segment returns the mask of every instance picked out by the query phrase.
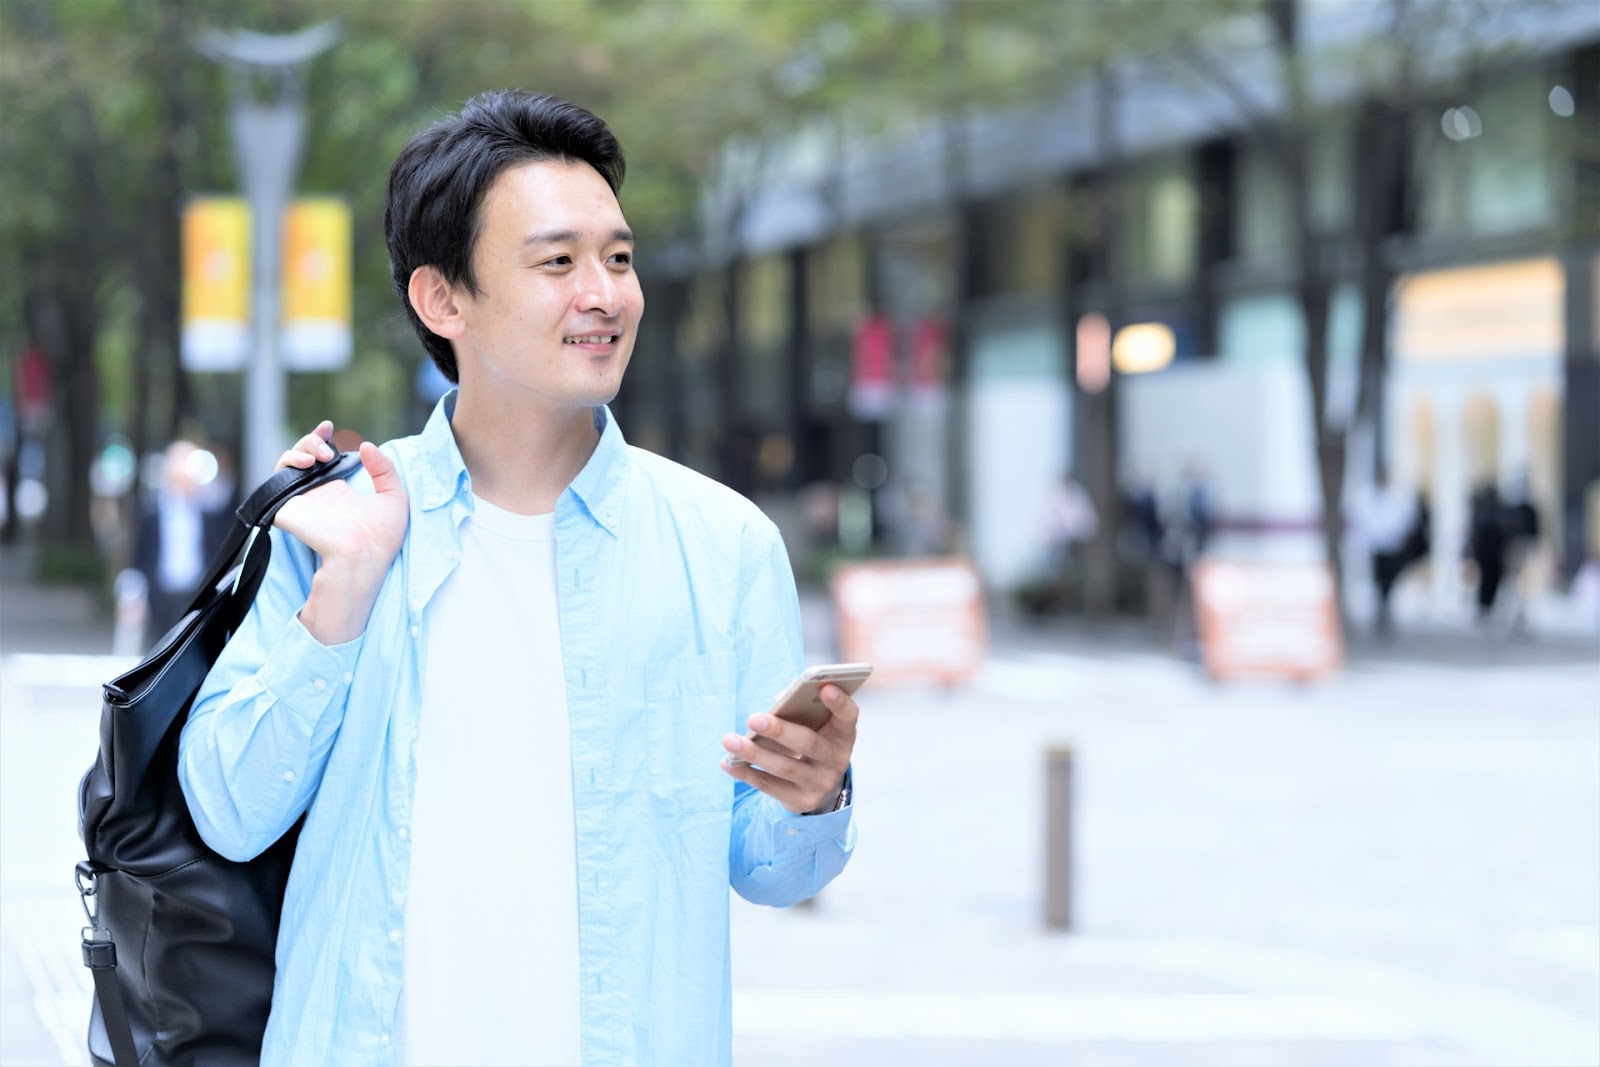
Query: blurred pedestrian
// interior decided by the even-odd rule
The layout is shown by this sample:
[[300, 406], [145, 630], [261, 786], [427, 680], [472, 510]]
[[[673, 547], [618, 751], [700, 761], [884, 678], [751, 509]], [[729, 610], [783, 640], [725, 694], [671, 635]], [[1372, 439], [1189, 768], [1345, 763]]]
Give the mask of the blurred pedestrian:
[[1476, 601], [1478, 621], [1483, 625], [1489, 623], [1505, 572], [1509, 534], [1505, 504], [1493, 482], [1484, 482], [1475, 489], [1470, 497], [1467, 554], [1476, 566], [1477, 576]]
[[1177, 599], [1174, 608], [1174, 645], [1180, 655], [1199, 658], [1197, 610], [1194, 589], [1194, 567], [1211, 544], [1215, 526], [1215, 506], [1209, 479], [1203, 466], [1197, 461], [1190, 461], [1183, 469], [1169, 520], [1165, 524], [1165, 554], [1173, 573]]
[[1415, 547], [1414, 537], [1422, 517], [1416, 494], [1391, 482], [1386, 468], [1379, 467], [1371, 490], [1357, 504], [1352, 517], [1356, 538], [1370, 561], [1371, 575], [1377, 597], [1375, 628], [1381, 635], [1392, 631], [1390, 599], [1396, 582], [1412, 560]]
[[[587, 110], [547, 96], [507, 90], [479, 95], [408, 142], [389, 173], [385, 229], [394, 283], [404, 310], [435, 363], [452, 384], [419, 436], [359, 447], [365, 472], [293, 499], [278, 513], [271, 565], [251, 612], [205, 681], [181, 738], [180, 775], [197, 827], [210, 845], [235, 860], [254, 856], [305, 815], [285, 902], [262, 1063], [730, 1063], [729, 887], [757, 904], [788, 905], [810, 898], [843, 868], [854, 845], [849, 767], [858, 709], [836, 686], [821, 690], [833, 718], [814, 730], [761, 713], [804, 665], [796, 590], [778, 528], [746, 500], [712, 481], [625, 442], [609, 410], [632, 352], [643, 303], [628, 226], [617, 199], [624, 159], [610, 129]], [[331, 456], [327, 421], [283, 457], [293, 467]], [[516, 898], [506, 915], [487, 915], [485, 890]], [[790, 750], [779, 755], [743, 736], [746, 727]], [[718, 763], [718, 746], [759, 766]]]
[[144, 645], [148, 648], [176, 624], [194, 597], [210, 558], [226, 537], [233, 520], [225, 503], [219, 507], [213, 491], [218, 472], [214, 454], [183, 438], [172, 441], [163, 453], [160, 483], [141, 508], [131, 567], [143, 576], [146, 602]]
[[1534, 568], [1540, 533], [1540, 522], [1537, 508], [1530, 498], [1526, 476], [1520, 476], [1511, 483], [1505, 498], [1503, 517], [1505, 532], [1505, 586], [1511, 603], [1509, 624], [1512, 630], [1523, 630], [1527, 624], [1527, 605], [1533, 594]]
[[1042, 524], [1047, 576], [1065, 597], [1081, 583], [1083, 564], [1083, 546], [1093, 539], [1099, 528], [1098, 512], [1088, 492], [1071, 472], [1063, 472], [1046, 501]]
[[1157, 559], [1161, 556], [1165, 533], [1157, 495], [1153, 484], [1142, 476], [1134, 475], [1127, 482], [1123, 491], [1123, 529], [1120, 541], [1126, 555], [1137, 562]]
[[1177, 492], [1172, 521], [1168, 525], [1172, 553], [1185, 567], [1200, 557], [1210, 545], [1215, 525], [1215, 508], [1210, 481], [1203, 466], [1197, 461], [1192, 461], [1184, 466]]

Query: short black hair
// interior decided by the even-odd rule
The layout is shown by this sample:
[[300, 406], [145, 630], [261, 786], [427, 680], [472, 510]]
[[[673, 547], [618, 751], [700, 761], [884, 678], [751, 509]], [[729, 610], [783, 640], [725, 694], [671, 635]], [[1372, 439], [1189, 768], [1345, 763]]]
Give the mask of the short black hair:
[[605, 122], [581, 106], [548, 95], [512, 88], [481, 93], [468, 100], [460, 111], [416, 133], [398, 155], [389, 173], [384, 225], [393, 283], [407, 316], [439, 370], [453, 383], [458, 381], [457, 361], [450, 342], [426, 328], [407, 296], [410, 277], [419, 266], [432, 265], [449, 283], [479, 293], [471, 264], [481, 226], [482, 202], [503, 171], [525, 163], [547, 161], [587, 163], [618, 193], [626, 170], [621, 146]]

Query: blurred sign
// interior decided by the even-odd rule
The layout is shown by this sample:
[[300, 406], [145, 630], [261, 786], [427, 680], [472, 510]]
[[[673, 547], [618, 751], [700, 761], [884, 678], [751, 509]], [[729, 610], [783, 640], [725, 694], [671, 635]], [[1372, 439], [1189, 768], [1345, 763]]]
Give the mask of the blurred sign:
[[925, 404], [936, 404], [945, 398], [947, 389], [948, 338], [946, 326], [939, 318], [924, 315], [913, 327], [910, 341], [909, 378], [910, 396], [913, 401]]
[[298, 371], [327, 371], [345, 366], [351, 355], [351, 215], [347, 204], [338, 198], [297, 198], [285, 213], [283, 232], [283, 359], [286, 369]]
[[880, 420], [888, 414], [893, 405], [895, 389], [895, 340], [893, 327], [887, 315], [874, 314], [867, 317], [858, 328], [854, 339], [851, 378], [848, 402], [851, 414], [862, 420]]
[[183, 366], [192, 372], [235, 371], [243, 368], [249, 348], [250, 316], [250, 214], [246, 201], [237, 197], [197, 197], [188, 203], [182, 216], [182, 324], [181, 355]]
[[36, 345], [29, 345], [21, 351], [17, 373], [17, 408], [23, 427], [30, 431], [36, 430], [52, 412], [51, 372], [48, 358], [44, 350]]
[[1194, 600], [1206, 673], [1218, 680], [1246, 675], [1268, 675], [1308, 680], [1337, 671], [1342, 661], [1342, 644], [1332, 579], [1324, 563], [1245, 563], [1208, 560], [1194, 567]]
[[[185, 369], [207, 373], [243, 370], [251, 347], [251, 216], [247, 200], [237, 197], [197, 197], [184, 209], [183, 221], [182, 359]], [[351, 222], [348, 206], [340, 199], [319, 197], [294, 200], [283, 216], [282, 365], [292, 371], [325, 371], [345, 366], [351, 354]]]
[[1565, 278], [1561, 263], [1553, 256], [1428, 272], [1401, 277], [1395, 288], [1395, 357], [1404, 361], [1545, 356], [1562, 352], [1565, 344], [1564, 309]]
[[986, 653], [986, 630], [979, 577], [971, 562], [961, 557], [846, 564], [835, 571], [831, 584], [837, 616], [839, 654], [844, 661], [873, 663], [875, 682], [917, 680], [954, 684], [970, 678], [981, 666]]

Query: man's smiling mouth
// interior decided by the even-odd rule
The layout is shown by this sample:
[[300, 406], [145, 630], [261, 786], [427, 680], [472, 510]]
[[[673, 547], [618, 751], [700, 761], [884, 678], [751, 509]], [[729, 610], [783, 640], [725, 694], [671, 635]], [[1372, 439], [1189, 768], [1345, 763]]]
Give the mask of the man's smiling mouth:
[[564, 343], [569, 345], [588, 344], [607, 344], [614, 343], [621, 335], [613, 334], [595, 334], [564, 338]]

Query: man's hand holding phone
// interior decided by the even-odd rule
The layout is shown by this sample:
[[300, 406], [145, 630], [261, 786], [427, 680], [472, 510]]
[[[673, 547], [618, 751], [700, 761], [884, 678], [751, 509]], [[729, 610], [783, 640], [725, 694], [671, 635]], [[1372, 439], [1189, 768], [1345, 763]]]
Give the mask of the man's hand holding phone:
[[817, 813], [832, 810], [842, 788], [854, 745], [859, 709], [851, 694], [865, 679], [871, 668], [863, 664], [842, 664], [810, 668], [779, 697], [772, 710], [748, 718], [749, 735], [727, 734], [722, 741], [729, 755], [722, 764], [726, 773], [774, 797], [793, 814]]

